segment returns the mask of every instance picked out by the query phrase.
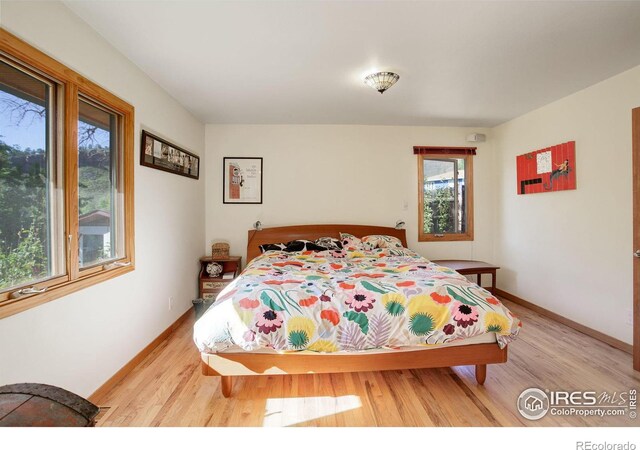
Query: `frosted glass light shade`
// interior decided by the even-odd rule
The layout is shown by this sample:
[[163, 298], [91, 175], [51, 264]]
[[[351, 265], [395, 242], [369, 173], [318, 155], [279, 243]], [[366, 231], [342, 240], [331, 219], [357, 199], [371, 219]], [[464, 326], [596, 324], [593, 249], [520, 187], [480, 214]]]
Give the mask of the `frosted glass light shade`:
[[395, 73], [391, 72], [378, 72], [366, 76], [364, 80], [366, 84], [372, 87], [382, 94], [385, 91], [395, 84], [399, 80], [399, 75]]

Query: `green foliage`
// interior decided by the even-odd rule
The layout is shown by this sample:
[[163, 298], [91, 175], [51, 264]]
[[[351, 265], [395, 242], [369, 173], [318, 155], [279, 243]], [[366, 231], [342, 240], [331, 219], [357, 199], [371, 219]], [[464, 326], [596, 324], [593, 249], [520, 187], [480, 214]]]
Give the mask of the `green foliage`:
[[16, 285], [44, 275], [47, 271], [46, 240], [47, 232], [45, 219], [47, 190], [46, 160], [44, 151], [28, 149], [22, 151], [9, 146], [0, 140], [0, 288]]
[[433, 223], [433, 211], [431, 203], [430, 194], [429, 192], [425, 192], [423, 202], [423, 233], [432, 233]]
[[454, 218], [455, 220], [455, 213], [452, 209], [454, 202], [454, 188], [442, 188], [436, 190], [436, 197], [435, 201], [436, 205], [436, 216], [438, 228], [436, 232], [443, 233], [450, 233], [455, 231]]
[[44, 246], [41, 240], [36, 226], [34, 222], [29, 229], [23, 230], [19, 233], [19, 243], [15, 249], [5, 249], [0, 244], [0, 289], [21, 284], [33, 279], [41, 278], [46, 275], [47, 271], [46, 256]]
[[425, 189], [424, 198], [423, 216], [424, 230], [425, 233], [450, 233], [455, 231], [455, 213], [453, 210], [453, 205], [455, 200], [453, 187], [441, 187], [436, 189]]
[[79, 186], [79, 207], [81, 215], [97, 210], [110, 211], [111, 207], [111, 199], [109, 194], [111, 189], [111, 185], [107, 170], [99, 167], [79, 167], [79, 174], [80, 181]]
[[44, 151], [27, 149], [23, 151], [10, 147], [0, 140], [0, 241], [6, 253], [6, 248], [15, 249], [19, 243], [21, 233], [35, 224], [34, 231], [42, 242], [46, 239], [45, 219], [43, 215], [46, 210], [47, 182], [47, 173]]
[[92, 147], [81, 147], [79, 153], [79, 211], [81, 215], [89, 213], [96, 210], [110, 211], [111, 207], [111, 202], [110, 153], [108, 148], [94, 146]]
[[[0, 289], [28, 282], [29, 280], [46, 276], [48, 269], [48, 257], [49, 178], [46, 152], [42, 149], [22, 149], [11, 146], [0, 140]], [[110, 211], [111, 197], [110, 155], [108, 149], [98, 147], [82, 148], [79, 154], [79, 189], [80, 215], [96, 210]]]

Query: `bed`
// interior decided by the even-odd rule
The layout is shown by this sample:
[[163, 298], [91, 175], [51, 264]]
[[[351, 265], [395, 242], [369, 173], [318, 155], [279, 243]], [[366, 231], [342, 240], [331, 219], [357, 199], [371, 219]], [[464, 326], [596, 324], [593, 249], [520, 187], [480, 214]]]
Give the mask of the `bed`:
[[[507, 362], [507, 345], [518, 335], [521, 323], [501, 302], [486, 291], [450, 269], [438, 266], [407, 249], [405, 229], [359, 225], [301, 225], [248, 231], [247, 267], [218, 297], [215, 303], [194, 325], [194, 340], [201, 353], [203, 375], [221, 377], [222, 395], [231, 396], [233, 377], [284, 374], [328, 373], [448, 367], [474, 364], [476, 381], [481, 385], [485, 382], [487, 365]], [[343, 244], [343, 249], [318, 249], [287, 252], [276, 249], [262, 253], [260, 246], [297, 240], [313, 241], [327, 236]], [[365, 248], [359, 237], [391, 236], [386, 241], [370, 240]], [[344, 234], [351, 235], [354, 240], [343, 240]]]

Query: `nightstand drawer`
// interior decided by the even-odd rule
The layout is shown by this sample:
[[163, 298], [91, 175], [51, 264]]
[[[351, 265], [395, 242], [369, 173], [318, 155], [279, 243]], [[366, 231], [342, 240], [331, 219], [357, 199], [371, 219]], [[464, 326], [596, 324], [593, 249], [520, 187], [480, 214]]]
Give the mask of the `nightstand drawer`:
[[219, 293], [219, 291], [215, 292], [205, 292], [202, 294], [202, 298], [205, 300], [215, 300], [217, 296]]
[[218, 289], [220, 290], [224, 288], [228, 283], [226, 282], [206, 281], [202, 283], [202, 289]]

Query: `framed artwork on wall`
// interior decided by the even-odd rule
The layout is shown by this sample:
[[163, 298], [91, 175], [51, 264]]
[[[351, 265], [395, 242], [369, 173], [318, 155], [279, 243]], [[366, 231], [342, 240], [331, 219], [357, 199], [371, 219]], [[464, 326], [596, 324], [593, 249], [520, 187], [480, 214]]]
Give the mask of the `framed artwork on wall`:
[[263, 158], [259, 157], [223, 157], [223, 203], [228, 204], [262, 204], [263, 170]]
[[576, 189], [576, 175], [575, 140], [565, 143], [516, 156], [517, 173], [517, 191], [518, 195]]
[[199, 156], [185, 150], [144, 130], [142, 132], [141, 147], [140, 164], [149, 167], [199, 180]]

